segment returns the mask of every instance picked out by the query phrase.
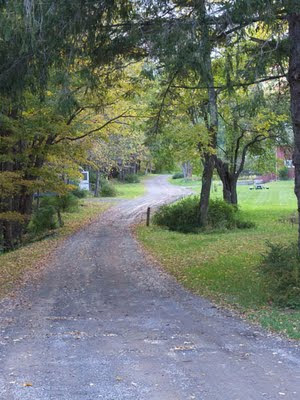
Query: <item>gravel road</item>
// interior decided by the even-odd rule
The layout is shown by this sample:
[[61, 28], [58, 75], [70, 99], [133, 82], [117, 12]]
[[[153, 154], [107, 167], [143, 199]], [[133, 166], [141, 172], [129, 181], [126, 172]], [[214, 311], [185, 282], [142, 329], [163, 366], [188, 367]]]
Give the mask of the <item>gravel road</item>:
[[186, 291], [170, 277], [161, 271], [142, 251], [131, 233], [131, 224], [145, 215], [146, 207], [173, 200], [187, 193], [185, 189], [168, 184], [166, 176], [150, 178], [147, 182], [148, 193], [141, 198], [119, 202], [88, 227], [69, 238], [55, 253], [38, 278], [24, 286], [15, 296], [2, 301], [0, 315], [1, 332], [0, 343], [0, 400], [127, 400], [255, 400], [300, 399], [300, 350], [295, 343], [274, 337], [213, 306], [210, 302]]

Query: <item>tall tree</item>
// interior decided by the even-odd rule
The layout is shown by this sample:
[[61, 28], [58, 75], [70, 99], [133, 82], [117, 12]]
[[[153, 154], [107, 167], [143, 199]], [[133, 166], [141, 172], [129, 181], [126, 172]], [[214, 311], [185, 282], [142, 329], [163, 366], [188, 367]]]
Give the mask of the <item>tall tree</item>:
[[218, 143], [218, 149], [215, 155], [215, 160], [216, 168], [223, 185], [223, 197], [225, 201], [234, 204], [238, 204], [237, 189], [237, 181], [245, 166], [246, 158], [249, 154], [259, 156], [262, 152], [262, 147], [272, 147], [289, 144], [289, 125], [290, 119], [286, 109], [276, 103], [283, 100], [287, 103], [287, 97], [280, 95], [278, 100], [277, 92], [280, 90], [277, 84], [274, 89], [276, 94], [272, 94], [271, 87], [265, 88], [265, 94], [263, 87], [259, 88], [255, 87], [247, 90], [246, 92], [242, 89], [237, 90], [233, 93], [220, 95], [220, 101], [219, 110], [222, 121]]
[[[85, 87], [88, 92], [99, 84], [99, 79], [95, 79], [94, 72], [95, 68], [102, 71], [102, 87], [109, 87], [111, 83], [110, 75], [105, 70], [105, 66], [113, 66], [113, 72], [121, 67], [125, 55], [131, 55], [133, 44], [131, 37], [124, 35], [124, 27], [120, 23], [110, 30], [107, 25], [128, 20], [132, 7], [129, 1], [104, 1], [100, 4], [90, 0], [76, 2], [68, 0], [55, 2], [46, 0], [42, 2], [17, 0], [10, 2], [1, 2], [0, 9], [0, 144], [1, 148], [0, 169], [0, 223], [3, 227], [4, 249], [10, 249], [19, 243], [31, 213], [33, 194], [37, 187], [41, 171], [53, 146], [62, 147], [64, 139], [72, 141], [100, 129], [111, 121], [104, 117], [102, 125], [80, 133], [81, 128], [87, 128], [86, 120], [80, 128], [78, 123], [74, 123], [74, 118], [85, 113], [87, 108], [78, 107], [76, 96]], [[78, 88], [69, 84], [70, 71], [76, 71], [78, 79]], [[53, 99], [51, 95], [54, 85], [56, 93]], [[53, 70], [59, 71], [53, 80]], [[112, 121], [119, 116], [114, 115]], [[8, 183], [13, 180], [13, 184]]]
[[299, 229], [298, 240], [298, 247], [300, 252], [300, 4], [298, 7], [290, 11], [288, 16], [289, 28], [290, 47], [289, 70], [288, 77], [291, 94], [291, 112], [293, 124], [294, 138], [294, 144], [293, 163], [295, 167], [295, 193], [297, 198], [298, 210]]

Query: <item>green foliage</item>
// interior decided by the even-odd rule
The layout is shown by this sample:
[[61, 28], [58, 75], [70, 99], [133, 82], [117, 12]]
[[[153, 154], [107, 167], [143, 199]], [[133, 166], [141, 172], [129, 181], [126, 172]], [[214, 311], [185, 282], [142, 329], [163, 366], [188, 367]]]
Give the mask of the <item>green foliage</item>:
[[63, 212], [73, 212], [78, 210], [78, 198], [71, 193], [67, 193], [67, 194], [59, 196], [50, 196], [44, 197], [41, 201], [40, 207], [43, 208], [50, 206], [54, 207], [55, 210]]
[[88, 191], [87, 190], [83, 190], [78, 187], [72, 191], [72, 194], [76, 197], [80, 199], [86, 198], [88, 194]]
[[236, 227], [239, 229], [248, 229], [255, 228], [256, 226], [256, 224], [254, 222], [250, 221], [245, 221], [241, 219], [236, 219]]
[[299, 308], [300, 310], [300, 257], [296, 242], [289, 245], [285, 245], [268, 243], [268, 252], [263, 256], [263, 260], [260, 266], [260, 271], [264, 278], [272, 301], [276, 304], [282, 307]]
[[167, 227], [171, 230], [176, 231], [187, 233], [190, 232], [195, 232], [199, 229], [198, 218], [199, 197], [195, 196], [189, 196], [175, 203], [169, 205], [165, 205], [160, 208], [155, 214], [153, 218], [155, 224]]
[[124, 181], [127, 183], [139, 183], [140, 181], [139, 176], [136, 174], [129, 174], [125, 175]]
[[51, 230], [63, 225], [61, 217], [61, 212], [74, 212], [78, 211], [78, 198], [71, 193], [67, 193], [67, 194], [59, 196], [48, 196], [41, 199], [40, 206], [34, 213], [29, 224], [28, 229], [29, 232], [34, 235], [38, 235], [47, 231], [47, 230]]
[[[95, 7], [95, 2], [88, 0], [84, 2], [84, 7], [78, 7], [78, 3], [70, 0], [56, 0], [54, 9], [48, 1], [38, 2], [17, 0], [12, 2], [0, 2], [0, 138], [0, 209], [8, 216], [14, 217], [4, 223], [11, 225], [7, 230], [2, 229], [3, 217], [0, 221], [4, 249], [12, 249], [20, 244], [23, 231], [23, 220], [29, 221], [31, 214], [33, 193], [39, 191], [43, 193], [52, 192], [62, 194], [66, 192], [66, 180], [76, 180], [80, 179], [79, 166], [88, 165], [87, 158], [90, 137], [100, 137], [106, 139], [109, 124], [124, 115], [124, 110], [131, 109], [123, 100], [130, 91], [128, 80], [122, 89], [118, 83], [123, 77], [122, 68], [128, 55], [132, 61], [132, 49], [135, 45], [129, 35], [121, 35], [122, 27], [112, 38], [110, 29], [103, 29], [103, 25], [115, 21], [126, 21], [134, 10], [130, 2], [104, 0]], [[65, 201], [70, 202], [70, 198], [60, 200], [57, 210], [66, 207]], [[7, 181], [9, 171], [14, 171], [15, 178]], [[125, 130], [125, 123], [118, 132]], [[16, 222], [16, 213], [20, 215]], [[110, 127], [110, 133], [114, 130]]]
[[[153, 218], [155, 224], [167, 227], [171, 230], [186, 233], [193, 232], [195, 233], [200, 231], [199, 220], [198, 216], [199, 210], [199, 196], [189, 196], [173, 204], [162, 206]], [[243, 229], [251, 228], [255, 226], [255, 224], [251, 222], [241, 220], [237, 208], [219, 199], [210, 200], [208, 215], [208, 228], [213, 230], [218, 229], [232, 229], [236, 228]]]
[[236, 227], [236, 221], [235, 216], [237, 209], [233, 206], [220, 199], [210, 200], [208, 215], [208, 225], [212, 228], [223, 229], [232, 229]]
[[281, 168], [281, 170], [280, 168], [278, 172], [280, 180], [287, 180], [289, 179], [288, 174], [288, 168], [285, 166]]
[[54, 200], [54, 206], [59, 210], [63, 212], [74, 212], [78, 210], [78, 197], [75, 196], [71, 193], [67, 193], [67, 194], [55, 197]]
[[106, 181], [104, 182], [103, 182], [101, 187], [100, 192], [101, 197], [115, 197], [117, 194], [117, 192], [113, 184], [112, 184], [107, 181]]
[[172, 179], [180, 179], [184, 178], [184, 174], [180, 172], [175, 173], [172, 177]]
[[28, 231], [35, 236], [43, 233], [49, 230], [56, 229], [58, 226], [56, 214], [56, 210], [54, 206], [48, 203], [49, 204], [44, 204], [44, 206], [39, 208], [33, 215], [30, 222], [28, 227]]

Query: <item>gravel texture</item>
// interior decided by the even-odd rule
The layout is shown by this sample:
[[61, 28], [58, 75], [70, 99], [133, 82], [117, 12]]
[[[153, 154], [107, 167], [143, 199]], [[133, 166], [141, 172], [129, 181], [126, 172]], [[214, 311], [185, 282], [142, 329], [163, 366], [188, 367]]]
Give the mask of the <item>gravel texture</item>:
[[300, 352], [297, 344], [275, 337], [247, 324], [227, 311], [218, 310], [208, 301], [186, 291], [170, 277], [164, 273], [144, 254], [131, 233], [131, 224], [145, 217], [146, 209], [175, 199], [187, 193], [185, 189], [170, 185], [164, 175], [147, 180], [148, 192], [144, 197], [128, 201], [122, 200], [92, 224], [71, 237], [57, 250], [39, 276], [12, 297], [2, 301], [0, 315], [0, 400], [124, 400], [128, 399], [141, 400], [253, 400], [300, 399]]

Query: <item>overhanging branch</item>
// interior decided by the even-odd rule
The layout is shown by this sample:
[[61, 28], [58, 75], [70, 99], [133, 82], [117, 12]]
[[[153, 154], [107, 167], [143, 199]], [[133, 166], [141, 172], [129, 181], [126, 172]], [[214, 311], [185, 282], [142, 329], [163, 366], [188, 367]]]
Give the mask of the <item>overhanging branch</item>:
[[[282, 74], [277, 75], [273, 76], [270, 76], [249, 82], [241, 83], [243, 82], [233, 84], [232, 87], [237, 87], [235, 88], [242, 87], [247, 87], [256, 84], [262, 83], [267, 81], [276, 80], [287, 77], [287, 76], [286, 72]], [[193, 90], [202, 90], [215, 89], [220, 91], [228, 89], [228, 86], [222, 85], [224, 86], [209, 86], [205, 85], [201, 86], [199, 85], [195, 86], [181, 85], [172, 85], [171, 88], [175, 88]]]
[[136, 116], [130, 115], [126, 115], [126, 112], [125, 112], [121, 114], [115, 117], [114, 117], [107, 121], [99, 127], [98, 127], [87, 132], [79, 136], [73, 137], [68, 136], [58, 139], [53, 143], [56, 144], [57, 144], [65, 140], [72, 141], [76, 141], [82, 139], [86, 137], [102, 130], [109, 125], [113, 123], [120, 122], [119, 119], [124, 118], [136, 118]]

